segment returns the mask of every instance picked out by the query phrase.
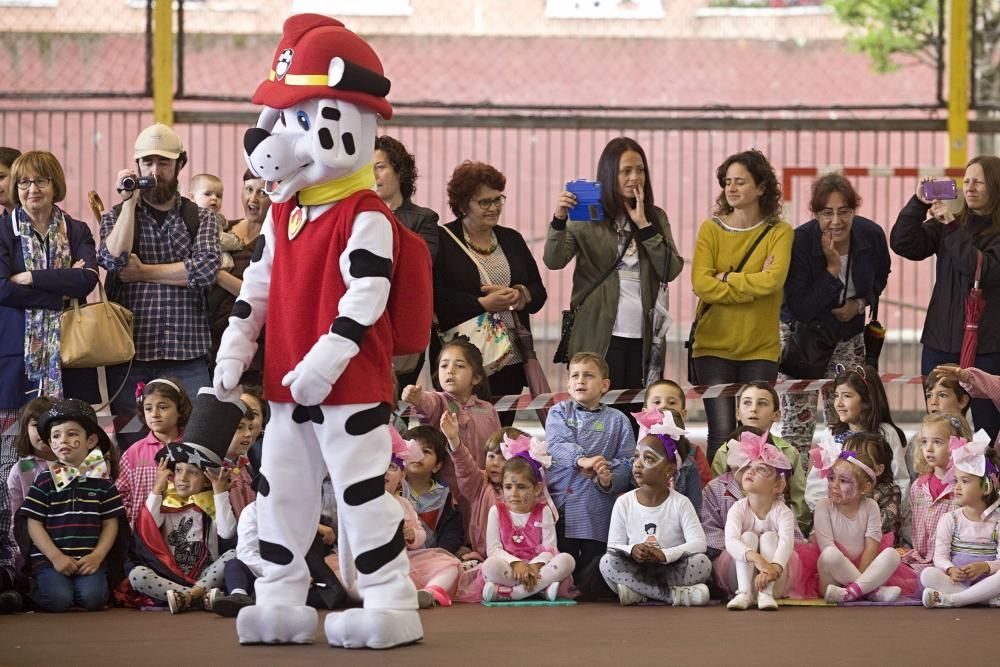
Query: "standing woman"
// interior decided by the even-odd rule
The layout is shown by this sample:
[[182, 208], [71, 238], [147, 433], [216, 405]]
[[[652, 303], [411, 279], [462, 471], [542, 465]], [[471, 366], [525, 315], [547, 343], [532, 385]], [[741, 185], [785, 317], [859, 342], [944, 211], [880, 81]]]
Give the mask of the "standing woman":
[[[781, 312], [781, 344], [788, 340], [794, 325], [818, 321], [836, 334], [837, 341], [825, 377], [834, 378], [837, 364], [849, 369], [864, 365], [866, 352], [864, 343], [865, 309], [876, 303], [886, 285], [890, 271], [890, 257], [885, 233], [881, 227], [869, 219], [855, 215], [862, 200], [849, 180], [840, 174], [827, 174], [814, 181], [809, 207], [814, 217], [794, 230], [791, 263], [784, 289], [784, 301]], [[816, 424], [817, 392], [781, 395], [782, 434], [807, 460]], [[838, 417], [833, 410], [832, 389], [822, 391], [827, 423], [835, 423]]]
[[[790, 260], [793, 232], [789, 224], [781, 220], [781, 192], [773, 167], [759, 150], [751, 150], [729, 156], [718, 168], [715, 174], [721, 190], [717, 197], [715, 215], [702, 223], [698, 235], [692, 270], [693, 289], [700, 300], [697, 313], [705, 312], [698, 320], [691, 352], [699, 384], [741, 383], [776, 380], [780, 353], [779, 332], [779, 314]], [[735, 401], [729, 397], [704, 400], [708, 424], [708, 459], [712, 460], [717, 450], [736, 427]], [[745, 265], [737, 270], [745, 257]]]
[[[547, 297], [536, 263], [522, 235], [514, 229], [498, 225], [506, 198], [504, 193], [506, 177], [492, 166], [481, 162], [466, 161], [455, 169], [447, 186], [448, 204], [457, 219], [443, 226], [452, 233], [440, 232], [440, 244], [433, 271], [435, 312], [442, 332], [485, 312], [499, 312], [514, 341], [514, 326], [519, 322], [530, 331], [530, 315], [541, 309]], [[520, 394], [525, 385], [524, 356], [515, 344], [504, 366], [488, 377], [491, 395]], [[514, 422], [515, 411], [500, 413], [501, 424], [508, 426]], [[488, 283], [465, 249], [474, 255], [487, 274]], [[466, 248], [458, 247], [455, 238]]]
[[[390, 136], [384, 135], [375, 138], [374, 169], [376, 183], [376, 192], [403, 225], [423, 238], [434, 262], [439, 247], [438, 214], [433, 210], [413, 204], [412, 197], [416, 190], [415, 183], [418, 173], [414, 157], [401, 142]], [[425, 354], [394, 358], [398, 386], [400, 389], [416, 382], [423, 367]]]
[[[965, 208], [957, 217], [952, 215], [943, 201], [926, 201], [922, 191], [926, 178], [919, 183], [915, 194], [900, 213], [890, 235], [890, 244], [893, 251], [910, 260], [918, 261], [937, 255], [936, 276], [921, 338], [922, 350], [921, 372], [926, 375], [939, 364], [959, 362], [964, 330], [965, 302], [974, 279], [979, 251], [983, 257], [980, 286], [987, 304], [980, 320], [977, 353], [974, 366], [989, 374], [1000, 374], [1000, 158], [993, 156], [978, 156], [969, 162], [965, 173], [963, 191]], [[972, 413], [976, 428], [984, 428], [995, 441], [1000, 430], [1000, 413], [989, 399], [974, 399], [972, 403]]]
[[[568, 220], [568, 210], [577, 204], [576, 196], [567, 191], [560, 193], [545, 243], [543, 261], [550, 270], [562, 269], [576, 258], [572, 286], [572, 300], [594, 288], [579, 309], [569, 342], [568, 357], [580, 352], [593, 352], [604, 356], [609, 365], [611, 385], [614, 389], [637, 389], [644, 386], [652, 339], [652, 316], [661, 284], [673, 280], [683, 269], [683, 261], [675, 247], [666, 213], [654, 204], [647, 159], [642, 147], [630, 137], [618, 137], [607, 143], [597, 163], [597, 179], [601, 185], [601, 202], [605, 219], [597, 223]], [[595, 284], [611, 266], [612, 272], [594, 289]]]

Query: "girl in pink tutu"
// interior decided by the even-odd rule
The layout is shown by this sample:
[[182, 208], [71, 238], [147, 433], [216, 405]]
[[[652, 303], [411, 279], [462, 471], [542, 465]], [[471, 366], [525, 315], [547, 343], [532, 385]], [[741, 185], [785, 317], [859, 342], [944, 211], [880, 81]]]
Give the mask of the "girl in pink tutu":
[[958, 607], [974, 604], [986, 604], [1000, 608], [1000, 546], [997, 539], [1000, 526], [1000, 471], [997, 452], [989, 447], [989, 435], [981, 429], [970, 443], [961, 438], [952, 438], [950, 445], [955, 477], [954, 492], [957, 508], [941, 518], [937, 527], [934, 566], [923, 570], [920, 579], [925, 587], [922, 598], [925, 607]]
[[420, 608], [427, 608], [438, 605], [450, 607], [461, 568], [461, 561], [446, 550], [435, 548], [424, 548], [426, 532], [410, 502], [398, 494], [405, 475], [406, 462], [423, 459], [424, 454], [419, 443], [414, 440], [404, 440], [394, 428], [389, 428], [393, 449], [390, 464], [385, 475], [385, 490], [398, 501], [404, 512], [403, 534], [410, 563], [410, 577], [418, 591], [418, 603]]
[[864, 598], [875, 601], [888, 602], [896, 600], [901, 594], [912, 595], [917, 579], [905, 566], [901, 566], [899, 553], [892, 547], [892, 533], [882, 534], [882, 519], [878, 503], [868, 496], [877, 482], [876, 464], [868, 454], [841, 448], [830, 439], [810, 452], [814, 466], [828, 482], [827, 497], [819, 500], [815, 508], [812, 553], [818, 555], [816, 566], [820, 591], [828, 602], [848, 602]]
[[557, 598], [561, 583], [568, 582], [576, 564], [572, 556], [558, 552], [556, 548], [556, 516], [546, 493], [542, 468], [552, 464], [544, 440], [522, 436], [515, 440], [505, 438], [500, 448], [507, 460], [501, 473], [503, 501], [490, 509], [487, 522], [487, 559], [480, 567], [483, 600], [490, 601], [518, 600], [541, 594], [550, 601]]

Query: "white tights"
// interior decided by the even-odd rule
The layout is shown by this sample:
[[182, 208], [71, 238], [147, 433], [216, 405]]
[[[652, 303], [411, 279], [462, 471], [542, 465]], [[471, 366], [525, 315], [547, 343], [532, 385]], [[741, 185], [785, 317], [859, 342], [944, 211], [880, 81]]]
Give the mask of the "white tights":
[[[778, 534], [769, 530], [759, 536], [752, 532], [744, 532], [741, 537], [743, 543], [760, 554], [769, 563], [774, 556], [779, 542]], [[753, 595], [755, 591], [753, 583], [753, 579], [757, 570], [753, 563], [734, 559], [737, 587], [737, 594]], [[784, 597], [784, 593], [787, 581], [787, 566], [783, 566], [781, 576], [762, 590], [776, 598]]]
[[501, 558], [494, 556], [487, 558], [482, 565], [482, 574], [486, 581], [512, 588], [511, 599], [518, 600], [530, 597], [543, 591], [553, 583], [561, 582], [573, 573], [575, 566], [575, 561], [570, 554], [560, 553], [554, 556], [541, 568], [538, 580], [533, 588], [529, 589], [516, 581], [513, 577], [511, 565]]
[[856, 566], [835, 546], [827, 546], [821, 553], [817, 564], [820, 584], [820, 594], [824, 593], [830, 584], [847, 588], [853, 583], [859, 591], [857, 597], [868, 595], [886, 583], [896, 570], [900, 562], [900, 556], [895, 549], [885, 549], [878, 554], [864, 572], [860, 572]]
[[987, 603], [991, 598], [1000, 596], [1000, 571], [984, 578], [971, 586], [963, 583], [954, 583], [946, 573], [935, 567], [930, 567], [923, 570], [920, 576], [921, 584], [926, 588], [937, 591], [954, 606], [962, 606]]

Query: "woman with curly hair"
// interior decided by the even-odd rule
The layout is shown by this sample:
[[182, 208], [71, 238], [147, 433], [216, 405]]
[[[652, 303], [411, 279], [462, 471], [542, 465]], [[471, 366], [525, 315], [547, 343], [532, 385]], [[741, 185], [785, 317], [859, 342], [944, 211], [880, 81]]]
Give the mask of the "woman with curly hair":
[[[779, 315], [790, 262], [793, 231], [788, 223], [781, 220], [781, 191], [773, 168], [761, 151], [751, 150], [729, 156], [715, 171], [720, 188], [713, 217], [703, 222], [699, 230], [692, 266], [692, 288], [699, 298], [697, 327], [691, 352], [698, 384], [739, 383], [776, 380], [780, 353], [779, 332]], [[735, 403], [731, 397], [704, 400], [708, 424], [708, 457], [711, 461], [717, 449], [736, 427]]]

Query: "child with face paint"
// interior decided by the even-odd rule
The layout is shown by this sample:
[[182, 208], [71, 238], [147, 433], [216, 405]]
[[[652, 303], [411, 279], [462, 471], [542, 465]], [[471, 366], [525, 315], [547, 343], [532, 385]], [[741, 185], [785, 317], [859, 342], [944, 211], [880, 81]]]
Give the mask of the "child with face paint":
[[892, 546], [892, 534], [883, 535], [881, 516], [877, 503], [868, 496], [876, 482], [875, 462], [866, 454], [842, 449], [830, 441], [810, 451], [813, 464], [828, 482], [828, 495], [817, 503], [814, 515], [813, 550], [818, 552], [817, 570], [819, 584], [818, 591], [828, 602], [837, 603], [865, 599], [883, 602], [895, 601], [901, 594], [911, 595], [916, 586], [916, 578], [910, 570], [900, 564], [900, 555]]
[[916, 460], [916, 470], [920, 475], [910, 488], [910, 529], [912, 549], [902, 552], [902, 562], [919, 574], [924, 569], [932, 565], [934, 553], [937, 526], [940, 519], [954, 509], [953, 479], [951, 468], [950, 441], [955, 437], [972, 440], [972, 432], [965, 418], [945, 413], [925, 415], [916, 442], [921, 452]]
[[632, 463], [632, 474], [638, 488], [619, 497], [614, 504], [609, 533], [608, 552], [600, 559], [600, 571], [609, 587], [616, 592], [622, 605], [631, 605], [651, 599], [682, 606], [702, 606], [708, 603], [709, 592], [705, 583], [711, 575], [711, 563], [705, 553], [705, 536], [694, 507], [687, 497], [671, 489], [673, 478], [690, 452], [683, 430], [674, 424], [673, 410], [664, 410], [661, 422], [646, 427], [649, 433], [640, 438]]
[[970, 443], [963, 438], [953, 438], [950, 445], [954, 467], [956, 509], [945, 515], [938, 523], [933, 567], [924, 569], [919, 576], [924, 589], [922, 600], [925, 607], [958, 607], [973, 604], [988, 604], [993, 607], [1000, 607], [1000, 543], [997, 538], [1000, 527], [1000, 478], [999, 458], [994, 448], [989, 448], [989, 435], [984, 431], [979, 431]]
[[857, 452], [871, 459], [874, 463], [873, 468], [876, 474], [876, 482], [869, 495], [879, 507], [882, 524], [881, 528], [883, 535], [890, 534], [894, 535], [893, 545], [897, 547], [901, 546], [902, 502], [901, 492], [891, 474], [892, 452], [888, 443], [880, 433], [858, 433], [851, 436], [844, 445], [845, 449]]
[[[501, 446], [506, 460], [502, 472], [503, 501], [490, 508], [487, 524], [487, 558], [481, 566], [478, 580], [482, 585], [482, 599], [486, 601], [504, 601], [524, 599], [539, 594], [551, 602], [557, 598], [561, 583], [565, 581], [567, 590], [575, 564], [572, 555], [557, 552], [555, 514], [545, 490], [544, 468], [552, 465], [545, 441], [522, 436], [516, 440], [505, 438]], [[469, 601], [469, 596], [463, 594], [463, 600]]]
[[458, 556], [469, 550], [464, 547], [465, 541], [461, 512], [451, 492], [450, 486], [441, 478], [440, 473], [448, 457], [448, 446], [446, 438], [442, 432], [429, 426], [420, 425], [403, 433], [404, 439], [417, 441], [423, 455], [407, 462], [406, 475], [401, 484], [401, 495], [412, 504], [425, 531], [425, 547], [438, 547]]
[[391, 461], [385, 476], [385, 491], [399, 502], [404, 514], [403, 535], [410, 564], [410, 577], [417, 589], [418, 604], [421, 609], [437, 606], [450, 606], [461, 569], [461, 560], [443, 549], [425, 548], [427, 533], [411, 503], [399, 495], [408, 462], [422, 460], [424, 454], [418, 441], [403, 439], [394, 428], [389, 428], [392, 445]]
[[[687, 439], [688, 431], [684, 430], [684, 421], [682, 416], [676, 409], [651, 407], [640, 413], [631, 413], [639, 425], [638, 440], [642, 441], [655, 428], [657, 433], [667, 433], [662, 430], [667, 423], [671, 435], [679, 441], [685, 454], [682, 458], [683, 462], [672, 476], [671, 483], [673, 489], [688, 498], [696, 512], [700, 516], [702, 501], [702, 489], [698, 470], [693, 452], [698, 447], [693, 447]], [[633, 482], [637, 483], [633, 474]]]
[[[671, 409], [677, 413], [682, 421], [687, 421], [686, 398], [684, 390], [677, 382], [667, 379], [662, 379], [646, 386], [644, 403], [643, 407], [644, 411]], [[691, 459], [697, 468], [700, 484], [702, 488], [714, 478], [713, 472], [705, 454], [701, 447], [691, 447], [692, 452], [684, 462], [684, 466], [688, 466]], [[681, 478], [683, 474], [679, 473], [677, 477]]]
[[767, 441], [767, 435], [758, 436], [743, 432], [738, 443], [729, 442], [729, 466], [737, 472], [745, 497], [735, 503], [728, 513], [725, 530], [726, 551], [732, 559], [731, 571], [726, 578], [736, 577], [736, 594], [726, 607], [731, 610], [746, 610], [753, 604], [755, 595], [758, 610], [777, 610], [776, 598], [785, 597], [786, 584], [793, 565], [797, 569], [794, 542], [796, 524], [794, 514], [782, 501], [792, 464], [776, 447]]

